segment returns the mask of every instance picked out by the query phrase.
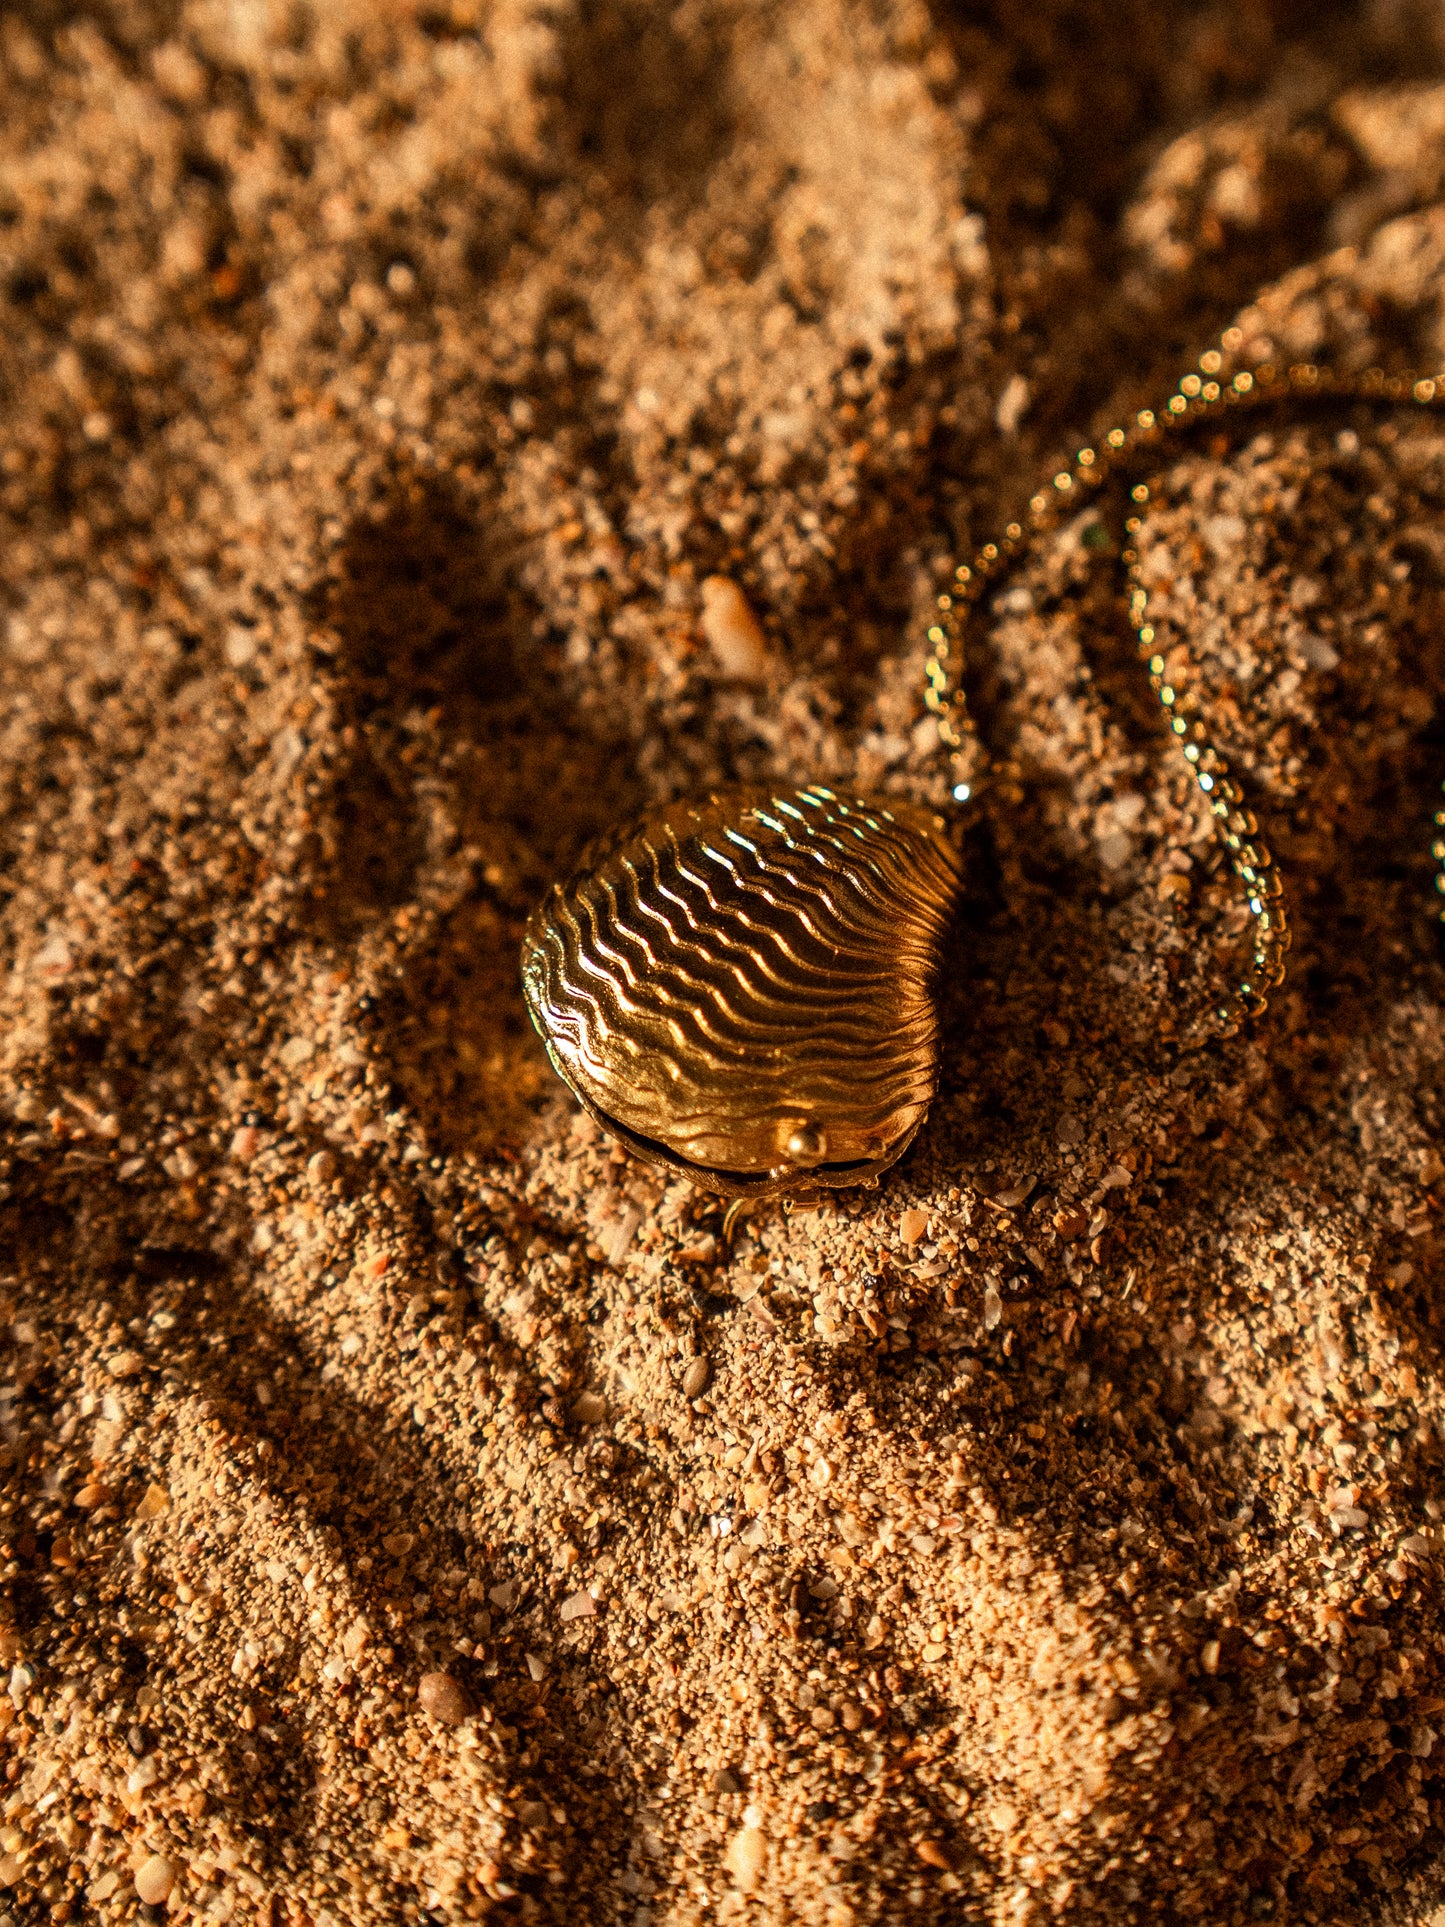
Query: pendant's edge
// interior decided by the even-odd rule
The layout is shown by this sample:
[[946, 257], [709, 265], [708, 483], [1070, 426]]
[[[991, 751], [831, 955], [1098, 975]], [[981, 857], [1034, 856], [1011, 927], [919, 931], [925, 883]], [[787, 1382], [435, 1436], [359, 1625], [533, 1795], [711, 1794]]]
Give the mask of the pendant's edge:
[[603, 1111], [574, 1081], [569, 1069], [559, 1060], [526, 991], [524, 979], [524, 1001], [552, 1068], [584, 1112], [610, 1137], [643, 1162], [688, 1180], [698, 1189], [719, 1197], [766, 1201], [817, 1188], [836, 1190], [871, 1187], [906, 1154], [925, 1124], [938, 1094], [937, 1059], [932, 1090], [917, 1117], [884, 1156], [840, 1170], [818, 1165], [779, 1177], [773, 1171], [752, 1175], [719, 1173], [672, 1156], [655, 1140], [644, 1138]]

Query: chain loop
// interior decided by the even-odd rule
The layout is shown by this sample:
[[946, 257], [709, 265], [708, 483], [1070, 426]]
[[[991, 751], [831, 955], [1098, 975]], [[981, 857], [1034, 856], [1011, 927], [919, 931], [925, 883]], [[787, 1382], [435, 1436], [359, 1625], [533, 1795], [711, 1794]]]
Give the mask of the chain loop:
[[[1211, 1035], [1228, 1037], [1261, 1012], [1283, 979], [1290, 934], [1281, 881], [1245, 799], [1198, 713], [1198, 704], [1169, 679], [1149, 616], [1149, 595], [1140, 573], [1138, 540], [1152, 493], [1158, 486], [1157, 463], [1189, 430], [1231, 418], [1242, 425], [1269, 406], [1289, 401], [1356, 401], [1378, 406], [1445, 410], [1445, 377], [1391, 376], [1376, 368], [1353, 377], [1308, 363], [1226, 372], [1226, 361], [1243, 343], [1234, 328], [1182, 380], [1160, 410], [1142, 409], [1130, 424], [1110, 429], [1098, 448], [1085, 447], [1028, 504], [1026, 525], [1013, 521], [969, 563], [957, 566], [952, 587], [936, 599], [937, 617], [927, 632], [924, 699], [948, 758], [950, 795], [960, 807], [972, 802], [987, 781], [985, 753], [969, 711], [963, 683], [963, 638], [969, 613], [1031, 542], [1054, 531], [1108, 480], [1131, 482], [1121, 558], [1126, 573], [1129, 615], [1152, 689], [1211, 812], [1217, 836], [1239, 882], [1250, 921], [1252, 950], [1248, 971], [1211, 1015]], [[1435, 811], [1436, 890], [1445, 898], [1445, 807]]]

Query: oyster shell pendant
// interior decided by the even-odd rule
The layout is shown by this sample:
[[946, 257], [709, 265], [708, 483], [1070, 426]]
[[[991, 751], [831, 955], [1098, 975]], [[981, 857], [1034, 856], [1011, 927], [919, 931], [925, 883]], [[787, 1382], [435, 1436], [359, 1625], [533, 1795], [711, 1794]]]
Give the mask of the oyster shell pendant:
[[943, 942], [962, 881], [961, 859], [940, 817], [907, 802], [845, 795], [813, 785], [805, 789], [738, 788], [672, 804], [593, 844], [569, 881], [553, 887], [528, 923], [521, 961], [526, 1000], [554, 1066], [592, 1116], [633, 1151], [725, 1196], [758, 1196], [871, 1181], [913, 1141], [936, 1090], [939, 1048], [935, 987]]

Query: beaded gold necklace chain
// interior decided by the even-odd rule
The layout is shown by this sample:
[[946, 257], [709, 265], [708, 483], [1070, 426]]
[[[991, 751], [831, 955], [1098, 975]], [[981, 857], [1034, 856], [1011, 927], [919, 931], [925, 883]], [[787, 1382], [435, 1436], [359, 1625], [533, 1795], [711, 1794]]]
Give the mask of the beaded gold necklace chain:
[[[1430, 410], [1445, 403], [1445, 381], [1373, 370], [1350, 376], [1309, 364], [1230, 369], [1243, 337], [1231, 329], [1157, 410], [1146, 409], [1079, 452], [971, 562], [957, 566], [928, 629], [923, 695], [947, 759], [951, 817], [890, 797], [843, 793], [826, 786], [740, 786], [677, 802], [599, 840], [532, 915], [522, 951], [524, 992], [553, 1064], [591, 1115], [639, 1155], [734, 1199], [876, 1182], [918, 1133], [937, 1087], [939, 1054], [936, 982], [952, 910], [967, 881], [959, 834], [988, 776], [986, 755], [966, 699], [964, 637], [968, 615], [1015, 563], [1112, 481], [1128, 488], [1122, 553], [1131, 619], [1150, 683], [1203, 796], [1247, 907], [1251, 939], [1249, 967], [1192, 1040], [1231, 1035], [1262, 1011], [1284, 975], [1290, 932], [1280, 879], [1244, 795], [1206, 729], [1198, 696], [1177, 685], [1159, 648], [1138, 548], [1161, 459], [1203, 424], [1250, 421], [1269, 405], [1342, 401]], [[1445, 811], [1436, 812], [1434, 854], [1445, 893]]]
[[[1188, 432], [1230, 417], [1235, 423], [1279, 402], [1359, 401], [1376, 406], [1438, 409], [1445, 401], [1445, 380], [1372, 370], [1349, 376], [1308, 363], [1227, 372], [1227, 358], [1242, 342], [1233, 329], [1183, 377], [1161, 410], [1142, 409], [1129, 424], [1110, 429], [1097, 446], [1085, 446], [1028, 504], [1026, 520], [1009, 522], [1001, 537], [954, 571], [954, 587], [937, 597], [937, 620], [929, 629], [924, 693], [952, 767], [951, 795], [960, 806], [969, 803], [981, 785], [982, 751], [961, 680], [966, 614], [1036, 539], [1053, 531], [1108, 481], [1133, 477], [1121, 556], [1129, 587], [1129, 613], [1152, 689], [1204, 796], [1228, 860], [1244, 891], [1254, 941], [1248, 971], [1212, 1015], [1213, 1034], [1228, 1036], [1261, 1012], [1284, 978], [1290, 933], [1282, 886], [1255, 818], [1219, 749], [1211, 742], [1197, 702], [1175, 684], [1157, 647], [1148, 590], [1142, 579], [1137, 544], [1150, 498], [1157, 489], [1156, 462]], [[1445, 893], [1445, 816], [1445, 810], [1435, 812], [1437, 888]]]

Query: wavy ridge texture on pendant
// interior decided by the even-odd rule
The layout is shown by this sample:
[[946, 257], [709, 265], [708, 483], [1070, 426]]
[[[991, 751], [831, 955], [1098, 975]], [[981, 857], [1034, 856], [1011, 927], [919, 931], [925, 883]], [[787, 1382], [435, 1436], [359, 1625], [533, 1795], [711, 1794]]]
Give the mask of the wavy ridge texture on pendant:
[[899, 1156], [921, 1123], [937, 1086], [938, 1028], [934, 988], [942, 945], [961, 880], [960, 859], [939, 818], [906, 802], [847, 796], [816, 786], [797, 790], [740, 788], [670, 805], [593, 846], [572, 878], [552, 890], [529, 922], [522, 959], [526, 999], [553, 1063], [593, 1115], [637, 1150], [717, 1190], [738, 1194], [783, 1190], [800, 1180], [842, 1185], [870, 1177]]

